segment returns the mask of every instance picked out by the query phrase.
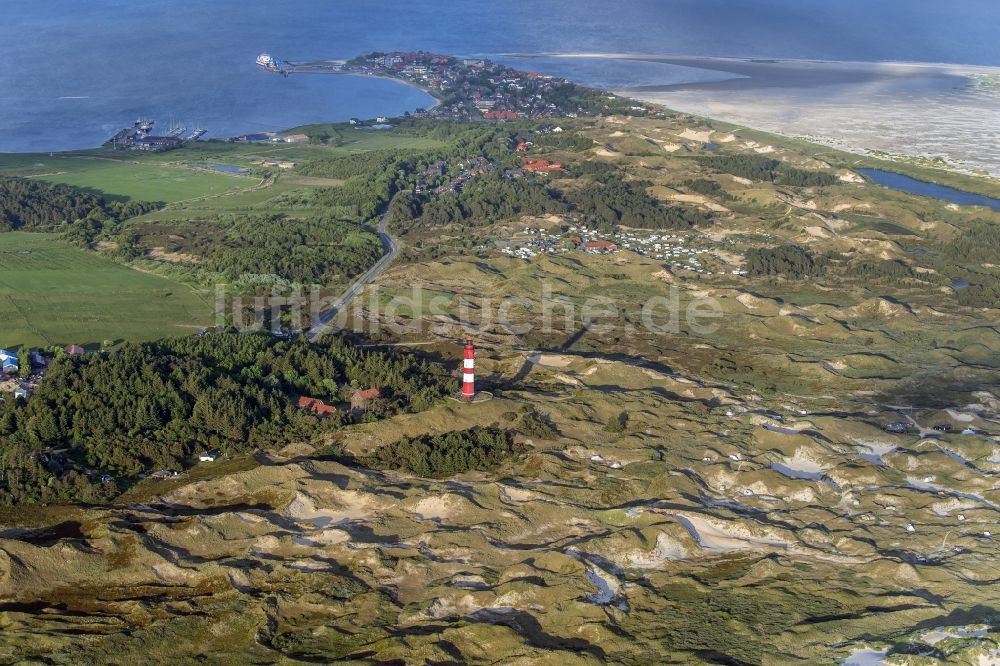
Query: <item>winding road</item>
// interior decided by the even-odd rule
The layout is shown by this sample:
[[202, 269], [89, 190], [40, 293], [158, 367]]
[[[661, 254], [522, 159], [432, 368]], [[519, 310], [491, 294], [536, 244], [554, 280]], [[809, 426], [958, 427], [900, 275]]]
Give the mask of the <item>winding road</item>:
[[395, 239], [386, 232], [388, 209], [382, 216], [376, 230], [385, 250], [385, 254], [370, 268], [356, 279], [329, 307], [320, 312], [307, 334], [308, 339], [314, 342], [329, 330], [331, 324], [338, 315], [342, 311], [370, 284], [390, 266], [398, 255], [398, 246]]

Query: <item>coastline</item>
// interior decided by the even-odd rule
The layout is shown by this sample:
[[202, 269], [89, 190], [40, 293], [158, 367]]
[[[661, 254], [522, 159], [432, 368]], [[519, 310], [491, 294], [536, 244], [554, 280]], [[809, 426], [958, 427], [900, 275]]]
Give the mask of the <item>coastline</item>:
[[[426, 110], [430, 110], [438, 107], [441, 103], [441, 99], [436, 91], [406, 79], [382, 74], [375, 74], [342, 69], [348, 62], [344, 60], [323, 60], [295, 65], [287, 63], [295, 67], [335, 67], [341, 69], [289, 70], [284, 76], [299, 75], [336, 75], [388, 80], [422, 92], [433, 98], [433, 102]], [[315, 122], [328, 122], [323, 119]], [[277, 74], [282, 72], [268, 72]]]
[[439, 107], [442, 101], [437, 91], [424, 87], [416, 83], [407, 80], [389, 76], [375, 75], [367, 75], [348, 72], [343, 73], [347, 75], [360, 76], [370, 76], [373, 78], [380, 78], [390, 80], [395, 82], [423, 92], [433, 98], [433, 104], [426, 108], [427, 111]]
[[824, 65], [862, 66], [897, 66], [913, 68], [938, 69], [947, 69], [974, 74], [1000, 73], [1000, 66], [979, 65], [959, 63], [894, 60], [869, 61], [749, 56], [708, 56], [681, 54], [658, 54], [594, 52], [510, 52], [494, 54], [498, 57], [526, 59], [549, 58], [603, 60], [615, 60], [675, 63], [687, 65], [694, 63], [740, 64]]
[[914, 65], [895, 63], [833, 63], [790, 61], [735, 63], [727, 59], [663, 59], [662, 62], [730, 72], [742, 78], [653, 86], [624, 87], [614, 90], [617, 94], [688, 113], [867, 155], [936, 162], [958, 172], [1000, 178], [1000, 136], [986, 128], [1000, 128], [1000, 96], [977, 78], [983, 76], [1000, 79], [1000, 68], [969, 68], [958, 66]]
[[615, 80], [617, 84], [601, 86], [621, 96], [718, 121], [808, 141], [867, 156], [935, 166], [960, 173], [1000, 178], [1000, 129], [1000, 103], [1000, 67], [924, 62], [888, 61], [871, 62], [773, 58], [723, 57], [621, 53], [549, 53], [510, 53], [499, 56], [524, 62], [537, 61], [537, 66], [554, 75], [572, 71], [576, 81]]

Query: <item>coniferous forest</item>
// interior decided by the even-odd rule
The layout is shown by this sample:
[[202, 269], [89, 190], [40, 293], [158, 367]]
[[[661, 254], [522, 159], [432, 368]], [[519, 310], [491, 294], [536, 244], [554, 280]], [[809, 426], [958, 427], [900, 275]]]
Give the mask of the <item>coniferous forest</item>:
[[[206, 450], [237, 454], [279, 447], [357, 418], [376, 419], [396, 412], [425, 410], [458, 386], [444, 367], [409, 354], [365, 351], [338, 337], [327, 337], [314, 344], [304, 340], [280, 341], [268, 336], [213, 333], [200, 336], [126, 345], [113, 353], [62, 357], [55, 360], [29, 402], [7, 398], [0, 403], [0, 503], [73, 501], [94, 502], [111, 498], [146, 473], [162, 469], [182, 470]], [[311, 396], [335, 403], [348, 399], [351, 388], [380, 388], [381, 396], [363, 416], [342, 411], [323, 420], [296, 406], [298, 396]]]

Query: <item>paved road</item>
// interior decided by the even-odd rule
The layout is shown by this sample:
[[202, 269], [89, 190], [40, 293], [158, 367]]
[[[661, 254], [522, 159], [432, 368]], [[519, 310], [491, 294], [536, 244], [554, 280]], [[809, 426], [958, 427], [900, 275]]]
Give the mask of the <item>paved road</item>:
[[309, 341], [315, 341], [324, 334], [329, 331], [331, 322], [372, 282], [389, 267], [398, 255], [398, 246], [394, 238], [386, 232], [388, 209], [381, 218], [376, 231], [385, 250], [385, 254], [370, 268], [357, 279], [326, 309], [322, 311], [307, 334]]

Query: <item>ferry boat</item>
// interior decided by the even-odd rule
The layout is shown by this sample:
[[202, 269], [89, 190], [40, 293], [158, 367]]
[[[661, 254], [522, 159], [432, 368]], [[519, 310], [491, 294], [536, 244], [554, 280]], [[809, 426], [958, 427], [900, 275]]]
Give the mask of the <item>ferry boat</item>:
[[276, 59], [268, 53], [262, 53], [257, 57], [256, 64], [260, 67], [271, 72], [280, 72], [281, 69]]

